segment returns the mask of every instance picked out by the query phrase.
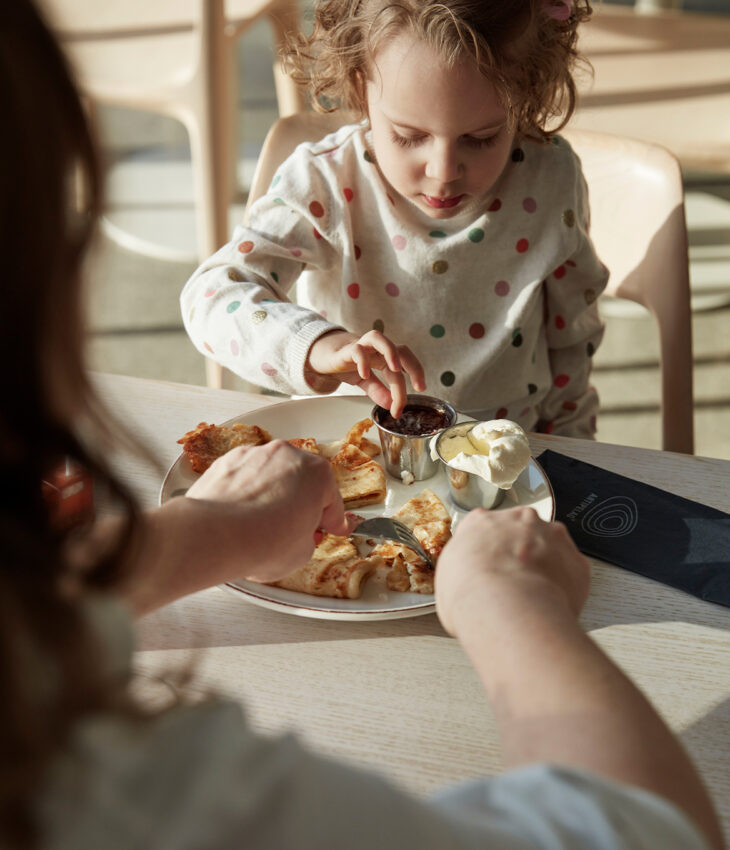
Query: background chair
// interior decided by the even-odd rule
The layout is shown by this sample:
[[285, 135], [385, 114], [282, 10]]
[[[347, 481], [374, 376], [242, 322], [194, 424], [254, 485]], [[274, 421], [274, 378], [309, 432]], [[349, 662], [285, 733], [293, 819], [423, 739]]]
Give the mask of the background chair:
[[[104, 103], [151, 111], [177, 118], [189, 133], [194, 184], [198, 257], [203, 260], [228, 240], [228, 208], [234, 192], [234, 119], [236, 102], [234, 64], [234, 46], [239, 36], [262, 16], [269, 18], [277, 50], [283, 45], [287, 32], [299, 29], [298, 0], [126, 0], [122, 3], [87, 0], [41, 0], [42, 6], [74, 66], [81, 89], [91, 106]], [[276, 61], [273, 69], [280, 116], [303, 108], [299, 90]], [[220, 387], [221, 373], [217, 365], [207, 361], [208, 384]]]
[[659, 335], [661, 378], [662, 449], [693, 454], [694, 441], [692, 344], [688, 244], [681, 171], [676, 157], [660, 146], [619, 136], [583, 130], [571, 130], [564, 133], [581, 159], [590, 194], [591, 233], [598, 254], [611, 271], [605, 294], [610, 297], [628, 299], [647, 309], [656, 321]]
[[[647, 309], [657, 322], [660, 342], [661, 378], [662, 445], [665, 450], [692, 453], [694, 444], [691, 323], [687, 238], [682, 180], [678, 160], [661, 146], [602, 133], [576, 130], [564, 133], [581, 158], [590, 193], [592, 222], [591, 231], [599, 255], [612, 272], [606, 292], [609, 297], [629, 299]], [[264, 143], [252, 182], [246, 212], [257, 198], [265, 194], [278, 166], [300, 142], [317, 140], [346, 122], [349, 118], [343, 114], [323, 115], [307, 112], [280, 118], [270, 130]]]

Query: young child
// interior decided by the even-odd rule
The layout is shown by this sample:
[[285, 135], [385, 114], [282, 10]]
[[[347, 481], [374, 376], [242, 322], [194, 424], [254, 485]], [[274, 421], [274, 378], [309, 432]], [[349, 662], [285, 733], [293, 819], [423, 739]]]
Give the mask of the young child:
[[[309, 80], [316, 103], [337, 103], [362, 115], [362, 122], [345, 126], [316, 144], [302, 144], [279, 168], [268, 193], [251, 207], [249, 227], [237, 227], [233, 239], [198, 270], [186, 284], [181, 299], [186, 329], [200, 351], [253, 382], [287, 393], [331, 392], [342, 382], [361, 386], [376, 402], [399, 414], [405, 397], [405, 375], [417, 391], [427, 389], [476, 419], [512, 418], [526, 429], [586, 438], [594, 436], [597, 395], [588, 382], [591, 358], [603, 334], [595, 302], [608, 278], [588, 236], [589, 204], [579, 161], [566, 141], [545, 129], [550, 122], [564, 124], [574, 109], [577, 25], [591, 14], [588, 0], [574, 0], [571, 7], [547, 0], [404, 0], [396, 5], [380, 0], [320, 1], [311, 38], [300, 36], [291, 58], [300, 80]], [[287, 298], [297, 283], [297, 305]]]

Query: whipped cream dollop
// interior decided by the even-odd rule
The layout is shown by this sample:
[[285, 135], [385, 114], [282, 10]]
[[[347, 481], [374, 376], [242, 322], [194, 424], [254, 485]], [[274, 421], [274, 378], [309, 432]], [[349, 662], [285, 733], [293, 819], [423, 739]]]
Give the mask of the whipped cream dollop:
[[[515, 422], [503, 418], [476, 423], [463, 423], [444, 432], [438, 440], [438, 454], [450, 467], [478, 475], [503, 489], [509, 489], [528, 464], [530, 457], [530, 446], [525, 431]], [[437, 457], [435, 439], [431, 448], [432, 458]]]

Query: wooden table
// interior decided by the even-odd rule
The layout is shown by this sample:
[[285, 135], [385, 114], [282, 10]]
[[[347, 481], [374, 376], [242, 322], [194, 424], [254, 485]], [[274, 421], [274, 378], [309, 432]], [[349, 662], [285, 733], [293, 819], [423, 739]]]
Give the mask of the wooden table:
[[[268, 733], [292, 728], [315, 749], [381, 771], [414, 792], [423, 793], [466, 778], [500, 771], [500, 759], [494, 724], [479, 683], [457, 642], [446, 635], [435, 615], [366, 623], [316, 620], [282, 614], [253, 605], [223, 589], [213, 588], [177, 602], [139, 621], [137, 667], [148, 674], [178, 668], [192, 661], [197, 676], [191, 691], [223, 693], [245, 704], [254, 727]], [[607, 564], [595, 562], [592, 591], [581, 622], [597, 642], [633, 677], [681, 738], [710, 787], [730, 838], [730, 611]], [[108, 375], [94, 377], [104, 400], [135, 436], [148, 445], [161, 465], [156, 471], [125, 455], [114, 459], [120, 473], [147, 506], [156, 505], [162, 475], [179, 453], [178, 437], [202, 420], [216, 423], [276, 401], [262, 396]], [[730, 462], [542, 435], [532, 441], [534, 454], [550, 448], [730, 512]]]

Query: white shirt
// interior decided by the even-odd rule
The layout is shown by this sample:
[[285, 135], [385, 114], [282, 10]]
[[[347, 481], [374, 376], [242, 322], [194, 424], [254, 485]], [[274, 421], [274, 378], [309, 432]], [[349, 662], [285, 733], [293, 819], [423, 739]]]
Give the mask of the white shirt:
[[609, 782], [581, 772], [540, 765], [459, 786], [427, 802], [408, 795], [380, 777], [312, 754], [291, 737], [269, 738], [258, 736], [244, 723], [238, 706], [212, 701], [204, 705], [176, 708], [148, 722], [97, 718], [79, 725], [68, 754], [54, 766], [41, 807], [41, 850], [371, 850], [629, 850], [707, 850], [707, 846], [682, 812], [653, 794]]
[[[396, 343], [408, 345], [424, 364], [428, 393], [447, 399], [456, 409], [479, 419], [510, 418], [528, 429], [582, 437], [593, 437], [598, 396], [589, 385], [590, 362], [603, 331], [595, 303], [607, 280], [607, 271], [595, 254], [588, 232], [588, 195], [578, 159], [566, 141], [557, 137], [550, 143], [521, 140], [488, 197], [471, 201], [454, 217], [436, 221], [392, 190], [378, 169], [366, 125], [350, 125], [314, 144], [302, 144], [280, 167], [267, 194], [252, 206], [249, 226], [237, 228], [231, 240], [195, 272], [182, 291], [181, 304], [186, 329], [199, 350], [255, 384], [290, 394], [312, 394], [304, 376], [305, 359], [312, 343], [324, 333], [340, 326], [359, 335], [377, 327]], [[296, 287], [297, 305], [288, 301]]]

